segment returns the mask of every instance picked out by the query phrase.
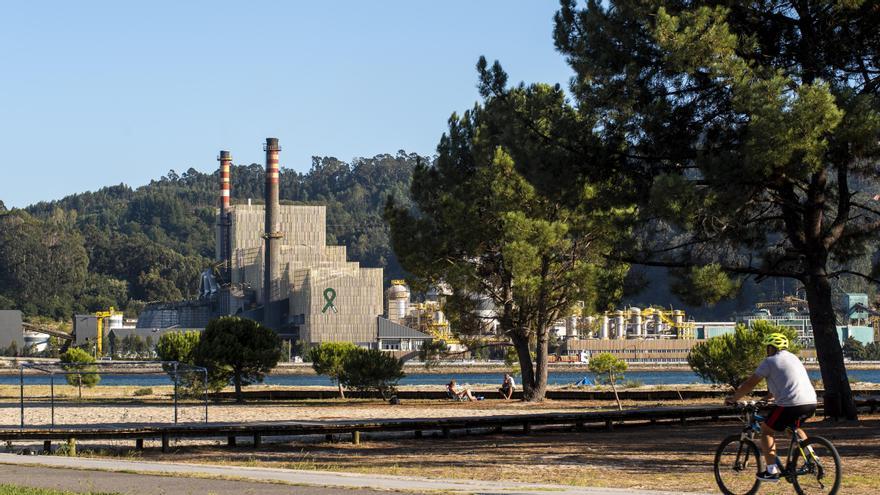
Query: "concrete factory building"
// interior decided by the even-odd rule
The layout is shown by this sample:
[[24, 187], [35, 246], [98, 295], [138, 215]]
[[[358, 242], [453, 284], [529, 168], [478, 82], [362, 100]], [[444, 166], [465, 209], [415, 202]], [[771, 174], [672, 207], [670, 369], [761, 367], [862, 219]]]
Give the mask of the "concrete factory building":
[[279, 205], [279, 153], [281, 149], [276, 138], [267, 138], [264, 148], [266, 155], [265, 205], [231, 204], [231, 152], [220, 151], [220, 206], [217, 219], [216, 253], [220, 268], [219, 275], [204, 273], [201, 300], [150, 306], [139, 317], [138, 327], [204, 327], [210, 318], [223, 315], [239, 315], [260, 321], [279, 332], [283, 338], [313, 344], [328, 341], [348, 341], [364, 346], [377, 346], [379, 319], [383, 311], [383, 270], [379, 268], [363, 268], [356, 262], [347, 261], [346, 246], [326, 246], [326, 208], [322, 206]]

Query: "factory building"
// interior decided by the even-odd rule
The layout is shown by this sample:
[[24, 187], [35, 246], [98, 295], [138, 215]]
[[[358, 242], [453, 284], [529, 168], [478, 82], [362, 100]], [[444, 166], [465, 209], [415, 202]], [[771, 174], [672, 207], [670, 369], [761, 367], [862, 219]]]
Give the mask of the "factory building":
[[277, 138], [267, 138], [264, 147], [266, 161], [265, 204], [231, 204], [231, 155], [228, 151], [220, 151], [220, 197], [217, 221], [216, 252], [220, 275], [207, 272], [203, 276], [200, 300], [150, 306], [140, 315], [138, 328], [179, 326], [186, 327], [204, 327], [211, 318], [224, 315], [238, 315], [257, 320], [278, 331], [284, 339], [301, 341], [309, 345], [330, 341], [348, 341], [362, 346], [377, 347], [379, 319], [383, 312], [383, 269], [361, 267], [359, 263], [347, 261], [346, 247], [326, 245], [326, 210], [325, 206], [281, 205], [279, 201], [279, 156], [281, 149]]
[[20, 310], [0, 310], [0, 348], [5, 349], [14, 343], [19, 350], [25, 348], [22, 314]]

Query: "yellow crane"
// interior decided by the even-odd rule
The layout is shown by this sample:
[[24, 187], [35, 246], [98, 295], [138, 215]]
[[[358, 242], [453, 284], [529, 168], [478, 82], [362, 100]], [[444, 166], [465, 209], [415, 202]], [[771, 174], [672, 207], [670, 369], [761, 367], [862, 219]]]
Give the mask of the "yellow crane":
[[110, 307], [108, 311], [99, 311], [93, 314], [97, 317], [96, 324], [96, 356], [100, 358], [103, 354], [104, 326], [104, 321], [115, 315], [120, 314], [115, 311], [114, 307]]

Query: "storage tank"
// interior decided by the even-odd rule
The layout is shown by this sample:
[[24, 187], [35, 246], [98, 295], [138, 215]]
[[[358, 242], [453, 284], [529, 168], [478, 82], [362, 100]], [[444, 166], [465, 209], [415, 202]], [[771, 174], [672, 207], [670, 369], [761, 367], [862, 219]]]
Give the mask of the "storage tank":
[[410, 293], [403, 280], [393, 280], [391, 286], [386, 291], [386, 300], [387, 302], [386, 313], [389, 320], [396, 323], [402, 323], [409, 311], [410, 299]]
[[673, 313], [673, 321], [676, 327], [679, 328], [683, 325], [685, 313], [681, 310], [675, 310]]
[[566, 331], [566, 338], [577, 338], [577, 316], [572, 315], [567, 318], [566, 319], [565, 327]]
[[631, 320], [634, 332], [635, 337], [638, 338], [643, 336], [642, 333], [643, 332], [642, 325], [642, 317], [640, 308], [636, 307], [632, 307], [630, 310]]
[[32, 348], [36, 352], [41, 352], [45, 350], [49, 341], [49, 336], [46, 334], [30, 331], [24, 331], [23, 334], [24, 345], [25, 349]]
[[615, 316], [616, 334], [619, 339], [625, 339], [627, 334], [626, 329], [626, 324], [624, 312], [620, 310], [615, 311]]
[[124, 327], [123, 313], [115, 313], [108, 318], [108, 326], [106, 330], [116, 329]]
[[607, 340], [609, 337], [609, 318], [607, 312], [602, 315], [601, 319], [600, 338], [603, 340]]
[[662, 319], [662, 314], [660, 310], [656, 310], [653, 315], [654, 323], [653, 331], [654, 335], [659, 337], [662, 333], [662, 328], [663, 324]]

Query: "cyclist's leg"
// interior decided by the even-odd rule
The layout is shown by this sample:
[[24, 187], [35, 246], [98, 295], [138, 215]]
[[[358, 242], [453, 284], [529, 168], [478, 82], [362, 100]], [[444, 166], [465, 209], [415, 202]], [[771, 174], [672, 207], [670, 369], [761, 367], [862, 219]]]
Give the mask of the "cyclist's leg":
[[765, 458], [765, 465], [768, 466], [775, 465], [776, 461], [776, 444], [774, 436], [776, 431], [770, 427], [765, 423], [761, 423], [761, 428], [762, 432], [760, 442], [762, 452]]
[[807, 406], [799, 406], [800, 412], [792, 427], [795, 430], [800, 441], [805, 441], [808, 437], [806, 433], [802, 428], [802, 424], [808, 419], [812, 417], [815, 413], [816, 407], [811, 405]]
[[768, 413], [765, 421], [761, 423], [762, 436], [761, 437], [761, 446], [768, 468], [776, 465], [776, 444], [774, 436], [777, 432], [781, 432], [785, 429], [784, 425], [780, 426], [780, 423], [784, 421], [785, 417], [785, 408], [781, 406], [775, 405]]

